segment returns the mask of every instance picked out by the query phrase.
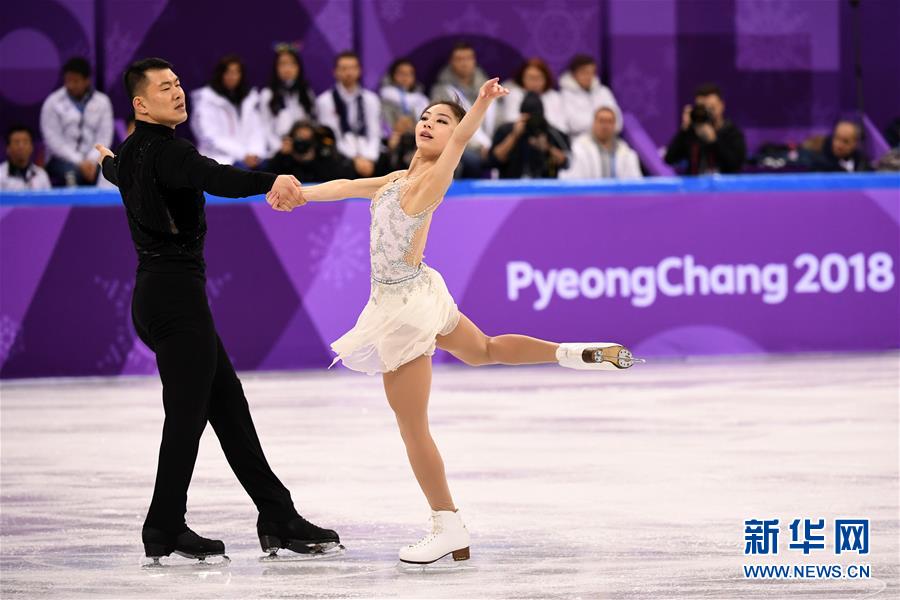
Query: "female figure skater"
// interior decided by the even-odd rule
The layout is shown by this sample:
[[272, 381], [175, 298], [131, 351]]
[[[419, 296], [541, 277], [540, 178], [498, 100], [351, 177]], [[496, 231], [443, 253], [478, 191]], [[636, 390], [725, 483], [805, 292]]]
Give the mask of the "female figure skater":
[[[338, 180], [304, 189], [305, 201], [318, 202], [361, 197], [371, 198], [371, 295], [355, 326], [331, 346], [347, 368], [371, 374], [382, 373], [387, 399], [395, 414], [414, 474], [431, 507], [432, 531], [418, 542], [401, 549], [398, 557], [404, 563], [429, 564], [451, 553], [455, 561], [469, 559], [469, 534], [452, 498], [440, 454], [430, 434], [427, 413], [432, 371], [431, 357], [438, 346], [468, 365], [556, 363], [571, 368], [628, 368], [636, 361], [628, 350], [618, 343], [560, 344], [520, 335], [487, 336], [458, 309], [440, 274], [421, 262], [431, 218], [451, 183], [459, 160], [492, 101], [509, 93], [496, 79], [486, 81], [468, 115], [456, 102], [435, 102], [424, 110], [415, 128], [418, 149], [409, 169], [378, 178]], [[270, 191], [266, 199], [275, 209], [287, 211], [304, 203]]]

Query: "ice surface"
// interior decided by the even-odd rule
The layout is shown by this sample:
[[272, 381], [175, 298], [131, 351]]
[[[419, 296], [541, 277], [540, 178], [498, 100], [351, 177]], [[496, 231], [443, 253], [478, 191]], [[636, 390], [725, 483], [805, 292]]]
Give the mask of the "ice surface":
[[[160, 384], [153, 378], [10, 382], [2, 384], [2, 497], [0, 553], [3, 598], [724, 598], [898, 598], [898, 402], [900, 355], [881, 355], [776, 357], [648, 364], [623, 372], [578, 372], [556, 368], [494, 368], [436, 367], [431, 405], [433, 432], [444, 456], [454, 497], [472, 533], [472, 558], [463, 570], [404, 573], [397, 568], [397, 549], [421, 537], [429, 511], [412, 475], [379, 379], [342, 371], [243, 375], [243, 379], [263, 445], [276, 473], [289, 486], [301, 512], [316, 523], [337, 529], [349, 551], [336, 559], [275, 564], [259, 562], [253, 506], [229, 470], [211, 428], [205, 433], [189, 498], [189, 523], [198, 533], [224, 538], [232, 563], [226, 568], [141, 569], [140, 526], [151, 495], [162, 419]], [[830, 535], [826, 550], [804, 555], [788, 548], [791, 518], [826, 518], [871, 518], [870, 555], [835, 555]], [[755, 581], [743, 579], [741, 564], [870, 564], [871, 580]], [[744, 521], [750, 518], [780, 518], [779, 556], [744, 559]]]

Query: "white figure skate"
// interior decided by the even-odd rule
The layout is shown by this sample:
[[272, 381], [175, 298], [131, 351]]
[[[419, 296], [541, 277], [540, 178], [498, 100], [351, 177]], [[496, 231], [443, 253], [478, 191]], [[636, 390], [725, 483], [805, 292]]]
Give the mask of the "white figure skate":
[[646, 362], [642, 359], [634, 358], [629, 350], [620, 344], [614, 343], [601, 342], [597, 343], [562, 343], [556, 351], [556, 357], [560, 365], [564, 367], [581, 370], [614, 370], [630, 368], [633, 364]]
[[470, 537], [458, 511], [432, 511], [431, 519], [432, 531], [419, 541], [400, 550], [399, 557], [401, 562], [410, 565], [429, 565], [448, 555], [452, 555], [453, 561], [464, 561], [470, 558]]

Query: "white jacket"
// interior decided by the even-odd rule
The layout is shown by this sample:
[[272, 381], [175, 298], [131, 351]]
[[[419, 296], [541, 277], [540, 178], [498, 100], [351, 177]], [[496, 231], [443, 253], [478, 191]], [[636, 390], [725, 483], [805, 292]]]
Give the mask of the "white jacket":
[[608, 106], [614, 110], [616, 117], [616, 131], [620, 132], [622, 128], [622, 113], [611, 90], [605, 86], [595, 77], [589, 90], [585, 90], [579, 85], [570, 72], [565, 72], [560, 78], [560, 87], [566, 119], [566, 126], [564, 130], [572, 137], [591, 131], [596, 110], [602, 106]]
[[223, 164], [231, 164], [241, 161], [248, 155], [255, 155], [261, 158], [266, 156], [266, 145], [259, 110], [259, 94], [254, 88], [241, 103], [240, 110], [227, 99], [216, 92], [211, 87], [207, 86], [192, 92], [192, 106], [191, 129], [197, 141], [197, 148], [200, 153]]
[[[598, 179], [603, 178], [603, 157], [600, 150], [591, 133], [586, 133], [579, 136], [574, 140], [569, 161], [569, 167], [559, 173], [559, 178], [568, 180], [589, 179]], [[617, 179], [639, 179], [643, 177], [640, 167], [640, 161], [635, 151], [623, 139], [617, 139], [612, 162], [609, 166], [609, 177]]]
[[[467, 87], [460, 84], [449, 65], [439, 72], [437, 80], [431, 91], [431, 100], [456, 99], [466, 111], [470, 110], [477, 96], [477, 92], [487, 79], [487, 77], [480, 67], [476, 67], [475, 74], [471, 86]], [[492, 102], [488, 107], [480, 126], [474, 133], [467, 146], [469, 149], [490, 148], [493, 142], [493, 136], [498, 125], [498, 106], [496, 102]]]
[[41, 190], [51, 189], [51, 184], [49, 178], [45, 170], [35, 164], [31, 163], [26, 170], [26, 178], [9, 176], [9, 161], [0, 164], [0, 190], [5, 191]]
[[[551, 89], [540, 95], [544, 110], [544, 116], [550, 125], [566, 133], [567, 129], [566, 113], [564, 109], [562, 95], [558, 91]], [[509, 81], [502, 84], [510, 90], [509, 94], [501, 99], [498, 125], [516, 121], [521, 113], [520, 106], [526, 94], [525, 90], [513, 81]]]
[[[316, 101], [316, 110], [318, 115], [319, 123], [332, 129], [335, 133], [337, 150], [343, 155], [351, 159], [359, 156], [375, 162], [379, 158], [382, 135], [381, 114], [381, 103], [376, 93], [358, 86], [357, 91], [362, 97], [367, 133], [365, 137], [359, 136], [351, 132], [341, 133], [340, 122], [332, 95], [332, 87], [319, 95]], [[351, 124], [355, 122], [357, 117], [356, 94], [351, 98], [341, 86], [337, 84], [339, 92], [344, 95], [344, 99], [348, 109], [348, 120]]]
[[95, 90], [91, 91], [83, 112], [79, 109], [63, 87], [50, 94], [42, 105], [40, 117], [40, 127], [47, 150], [47, 159], [54, 157], [77, 164], [85, 160], [95, 161], [100, 155], [93, 146], [98, 143], [108, 147], [112, 146], [114, 130], [112, 105], [107, 95]]
[[406, 91], [395, 85], [390, 84], [381, 86], [379, 93], [382, 104], [386, 128], [392, 129], [395, 121], [401, 115], [410, 116], [415, 124], [429, 103], [429, 99], [420, 90]]
[[[272, 90], [268, 87], [261, 90], [259, 94], [259, 110], [266, 149], [265, 156], [270, 157], [280, 150], [282, 138], [290, 133], [290, 129], [296, 121], [313, 120], [313, 115], [308, 114], [299, 99], [299, 95], [295, 93], [285, 96], [285, 105], [277, 115], [272, 114], [269, 104], [273, 95]], [[315, 102], [315, 95], [310, 96]]]

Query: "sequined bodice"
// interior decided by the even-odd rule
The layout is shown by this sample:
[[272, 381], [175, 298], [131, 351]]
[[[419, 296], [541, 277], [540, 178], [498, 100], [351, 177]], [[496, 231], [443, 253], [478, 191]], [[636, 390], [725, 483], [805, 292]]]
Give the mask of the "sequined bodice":
[[371, 272], [373, 281], [384, 283], [396, 283], [416, 277], [420, 270], [426, 235], [430, 219], [432, 207], [414, 215], [409, 215], [404, 212], [400, 202], [403, 192], [412, 180], [401, 177], [381, 188], [373, 199], [370, 210], [371, 214], [370, 240]]

